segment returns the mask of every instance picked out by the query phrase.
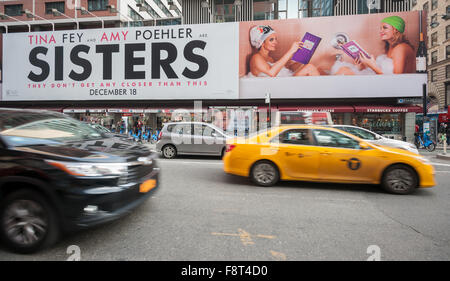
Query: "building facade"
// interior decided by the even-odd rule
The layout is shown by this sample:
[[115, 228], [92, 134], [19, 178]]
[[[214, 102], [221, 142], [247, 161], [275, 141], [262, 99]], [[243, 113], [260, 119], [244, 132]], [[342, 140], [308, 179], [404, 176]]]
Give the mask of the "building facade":
[[64, 1], [58, 0], [0, 0], [0, 29], [11, 32], [38, 31], [52, 30], [54, 24], [54, 29], [59, 30], [70, 29], [101, 28], [103, 23], [104, 27], [108, 27], [179, 24], [181, 23], [181, 6], [178, 0], [169, 1], [165, 0], [68, 0]]
[[[286, 0], [192, 0], [174, 1], [160, 0], [156, 1], [142, 0], [85, 0], [73, 1], [96, 16], [90, 14], [82, 15], [80, 10], [71, 9], [70, 1], [48, 1], [0, 1], [0, 13], [8, 14], [22, 22], [6, 19], [0, 21], [0, 27], [5, 24], [10, 32], [19, 32], [51, 30], [52, 26], [47, 21], [18, 12], [26, 10], [54, 23], [55, 29], [100, 28], [102, 19], [105, 27], [149, 26], [175, 24], [190, 24], [240, 22], [265, 20], [292, 19], [368, 14], [409, 11], [411, 6], [409, 1], [382, 0], [376, 1], [373, 6], [367, 6], [367, 0], [300, 0], [296, 1]], [[272, 109], [291, 111], [305, 110], [331, 112], [334, 123], [341, 124], [351, 124], [364, 127], [393, 138], [412, 141], [416, 113], [422, 110], [415, 105], [418, 99], [378, 98], [374, 96], [368, 98], [338, 99], [317, 99], [313, 94], [308, 97], [279, 96], [272, 99]], [[31, 102], [2, 102], [3, 106], [39, 107], [61, 111], [83, 120], [100, 120], [110, 126], [126, 116], [131, 126], [139, 118], [144, 119], [149, 127], [160, 128], [162, 123], [173, 118], [172, 114], [176, 108], [193, 108], [194, 97], [181, 100], [124, 100], [120, 101], [106, 100], [87, 101], [81, 99], [77, 101]], [[261, 109], [268, 109], [262, 98], [218, 99], [212, 98], [203, 100], [203, 109], [215, 109], [227, 112], [237, 109], [252, 111], [247, 115], [253, 120], [259, 119], [257, 111]], [[52, 12], [53, 8], [71, 18]]]
[[428, 36], [427, 40], [428, 66], [428, 89], [429, 95], [433, 98], [435, 105], [432, 112], [443, 112], [447, 111], [450, 101], [450, 0], [443, 1], [433, 0], [413, 0], [412, 3], [413, 10], [424, 10], [427, 14], [427, 31]]

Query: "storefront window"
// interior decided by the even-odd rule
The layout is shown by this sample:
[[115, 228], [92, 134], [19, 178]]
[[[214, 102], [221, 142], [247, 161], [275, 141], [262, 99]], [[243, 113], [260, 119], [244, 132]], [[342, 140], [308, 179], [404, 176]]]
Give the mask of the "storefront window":
[[343, 125], [344, 123], [344, 113], [332, 113], [331, 116], [332, 116], [332, 120], [334, 125]]
[[397, 138], [402, 135], [402, 121], [401, 114], [391, 114], [388, 113], [384, 114], [355, 114], [352, 118], [352, 125], [362, 127], [379, 134], [384, 135], [388, 137], [392, 137]]

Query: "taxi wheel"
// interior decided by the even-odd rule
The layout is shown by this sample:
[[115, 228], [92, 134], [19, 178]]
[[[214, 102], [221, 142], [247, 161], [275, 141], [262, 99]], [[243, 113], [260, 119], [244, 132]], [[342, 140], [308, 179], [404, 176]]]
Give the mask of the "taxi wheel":
[[278, 169], [272, 162], [268, 161], [260, 161], [256, 163], [252, 166], [251, 173], [251, 177], [252, 181], [258, 185], [268, 187], [268, 186], [272, 186], [278, 182], [279, 178], [279, 173]]
[[418, 184], [418, 180], [416, 175], [414, 171], [410, 167], [402, 165], [395, 165], [388, 168], [384, 173], [382, 181], [382, 185], [384, 189], [391, 193], [398, 194], [409, 194], [413, 192], [417, 188]]
[[164, 158], [169, 159], [175, 158], [177, 154], [177, 150], [176, 150], [175, 146], [171, 145], [167, 145], [162, 148], [162, 154]]

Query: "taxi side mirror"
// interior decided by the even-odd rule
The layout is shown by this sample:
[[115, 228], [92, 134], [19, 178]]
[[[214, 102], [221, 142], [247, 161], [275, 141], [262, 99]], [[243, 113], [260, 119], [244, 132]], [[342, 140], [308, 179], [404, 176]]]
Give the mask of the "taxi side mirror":
[[371, 149], [370, 148], [370, 147], [367, 143], [363, 142], [360, 142], [359, 145], [361, 150]]

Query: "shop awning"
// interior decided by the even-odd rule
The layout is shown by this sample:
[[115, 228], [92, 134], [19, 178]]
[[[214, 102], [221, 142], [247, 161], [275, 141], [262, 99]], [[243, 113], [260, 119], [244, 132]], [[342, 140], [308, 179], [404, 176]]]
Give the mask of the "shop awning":
[[62, 111], [65, 113], [103, 113], [107, 111], [106, 109], [102, 108], [66, 108]]
[[61, 107], [48, 107], [42, 108], [44, 107], [40, 108], [42, 107], [38, 108], [30, 107], [25, 109], [29, 109], [44, 110], [50, 111], [61, 112], [63, 112], [63, 108]]
[[422, 107], [418, 106], [354, 106], [355, 110], [355, 112], [374, 113], [406, 113], [413, 112], [418, 113], [423, 112]]
[[107, 112], [112, 113], [144, 113], [144, 108], [109, 108], [107, 111]]
[[287, 107], [282, 106], [278, 107], [279, 112], [280, 111], [298, 111], [319, 112], [326, 112], [335, 113], [350, 112], [354, 112], [354, 107], [352, 106], [305, 106]]

